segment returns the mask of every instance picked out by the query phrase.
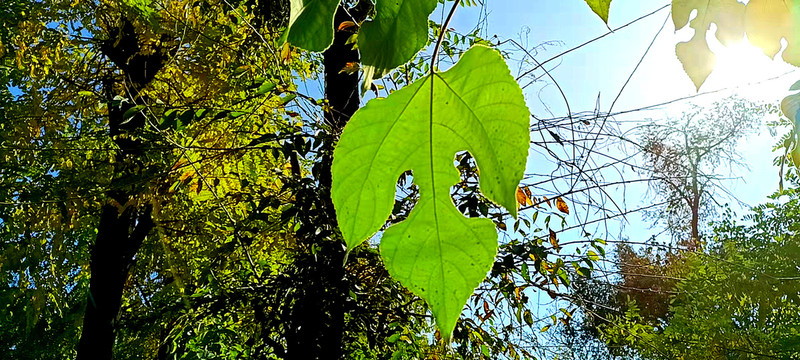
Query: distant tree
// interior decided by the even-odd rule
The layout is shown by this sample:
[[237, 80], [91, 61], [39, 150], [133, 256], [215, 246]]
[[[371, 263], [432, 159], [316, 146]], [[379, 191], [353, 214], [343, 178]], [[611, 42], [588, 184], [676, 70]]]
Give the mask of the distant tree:
[[736, 148], [740, 140], [758, 129], [767, 108], [737, 97], [733, 97], [717, 102], [706, 108], [695, 106], [692, 111], [684, 112], [678, 119], [669, 119], [665, 122], [652, 122], [642, 128], [641, 145], [644, 156], [645, 177], [652, 179], [650, 186], [654, 198], [664, 199], [666, 204], [646, 213], [657, 223], [663, 223], [667, 231], [683, 245], [692, 250], [702, 248], [701, 226], [715, 214], [719, 204], [719, 196], [724, 195], [723, 178], [717, 171], [723, 169], [733, 172], [747, 165], [742, 162], [742, 155]]
[[638, 246], [627, 243], [618, 243], [612, 256], [613, 268], [609, 277], [586, 280], [590, 283], [576, 282], [573, 287], [574, 295], [581, 306], [583, 315], [577, 322], [584, 333], [607, 342], [607, 348], [602, 351], [595, 349], [596, 354], [626, 355], [626, 343], [603, 335], [603, 329], [609, 327], [616, 319], [625, 318], [626, 314], [636, 314], [638, 324], [643, 327], [661, 328], [669, 324], [672, 316], [671, 301], [678, 294], [680, 281], [691, 272], [690, 259], [692, 253], [704, 251], [705, 242], [702, 237], [703, 224], [711, 220], [720, 205], [719, 196], [727, 196], [723, 187], [724, 175], [717, 173], [721, 170], [733, 171], [746, 166], [737, 147], [739, 140], [757, 130], [767, 108], [739, 98], [733, 97], [715, 103], [706, 109], [697, 106], [677, 119], [669, 119], [665, 122], [651, 122], [641, 128], [641, 149], [644, 159], [642, 176], [650, 181], [650, 189], [655, 202], [664, 201], [662, 205], [646, 211], [646, 215], [655, 225], [662, 224], [676, 244], [660, 244], [655, 241], [639, 242], [647, 246]]

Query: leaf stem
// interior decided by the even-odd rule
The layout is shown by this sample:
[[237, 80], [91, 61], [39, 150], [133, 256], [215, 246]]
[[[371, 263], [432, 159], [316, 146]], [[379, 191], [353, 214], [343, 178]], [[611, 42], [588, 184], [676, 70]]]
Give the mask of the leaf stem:
[[430, 65], [431, 73], [434, 73], [436, 68], [436, 64], [438, 57], [439, 50], [448, 26], [461, 0], [455, 0], [455, 1], [447, 17], [441, 27], [441, 30], [435, 46], [433, 52]]

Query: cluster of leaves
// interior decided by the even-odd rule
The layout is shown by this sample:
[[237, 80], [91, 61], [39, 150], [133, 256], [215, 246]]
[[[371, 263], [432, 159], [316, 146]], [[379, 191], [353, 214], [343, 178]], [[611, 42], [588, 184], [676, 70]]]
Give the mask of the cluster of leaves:
[[641, 311], [634, 309], [615, 325], [604, 329], [604, 335], [613, 340], [624, 342], [646, 357], [662, 359], [679, 357], [692, 358], [794, 358], [800, 355], [800, 325], [797, 321], [800, 315], [797, 262], [800, 256], [796, 221], [800, 207], [797, 190], [788, 190], [773, 197], [782, 200], [756, 207], [745, 219], [748, 224], [737, 224], [728, 212], [725, 220], [714, 224], [714, 244], [707, 253], [687, 255], [685, 278], [678, 282], [676, 294], [670, 304], [669, 320], [654, 326], [641, 323]]

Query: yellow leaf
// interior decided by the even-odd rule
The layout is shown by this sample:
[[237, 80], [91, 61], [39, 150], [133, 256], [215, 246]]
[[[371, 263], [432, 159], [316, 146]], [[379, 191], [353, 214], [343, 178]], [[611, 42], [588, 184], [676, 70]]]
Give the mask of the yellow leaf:
[[182, 174], [180, 178], [179, 177], [179, 181], [185, 181], [188, 179], [190, 181], [194, 174], [193, 172], [187, 172], [183, 174]]
[[[742, 41], [745, 34], [751, 44], [762, 49], [763, 53], [772, 58], [783, 48], [781, 43], [784, 39], [789, 44], [781, 55], [785, 61], [796, 66], [800, 66], [800, 0], [750, 0], [746, 5], [736, 0], [672, 0], [672, 18], [676, 29], [680, 29], [687, 25], [696, 31], [693, 38], [687, 42], [679, 43], [676, 47], [676, 54], [698, 90], [714, 67], [715, 57], [708, 47], [705, 38], [713, 23], [716, 27], [716, 36], [725, 47]], [[690, 16], [693, 11], [698, 12], [690, 23]]]
[[516, 190], [516, 199], [520, 206], [524, 206], [528, 204], [530, 200], [523, 190], [519, 186]]
[[609, 11], [611, 0], [586, 0], [586, 2], [595, 13], [606, 23], [608, 23]]
[[781, 39], [785, 38], [789, 45], [782, 55], [785, 61], [800, 67], [800, 19], [800, 2], [796, 1], [772, 0], [751, 0], [746, 7], [745, 21], [748, 40], [753, 45], [761, 48], [764, 53], [772, 59], [782, 48]]
[[[716, 36], [722, 44], [726, 46], [742, 40], [744, 35], [744, 21], [745, 9], [744, 5], [735, 0], [673, 0], [672, 11], [672, 19], [676, 30], [684, 27], [688, 24], [696, 32], [690, 41], [679, 43], [676, 47], [676, 53], [684, 68], [698, 90], [713, 69], [716, 62], [716, 58], [709, 48], [706, 42], [706, 35], [710, 28], [711, 24], [715, 24], [717, 28]], [[697, 9], [697, 16], [689, 23], [690, 14]]]
[[698, 91], [704, 82], [711, 73], [716, 63], [716, 57], [707, 44], [704, 38], [696, 36], [689, 41], [677, 44], [676, 49], [676, 54], [683, 66], [686, 73], [690, 78]]
[[552, 206], [549, 199], [545, 196], [543, 196], [543, 201], [545, 201], [549, 207], [553, 207]]
[[291, 60], [292, 50], [290, 45], [287, 41], [281, 49], [280, 56], [280, 57], [284, 64], [288, 64]]
[[569, 208], [566, 202], [560, 197], [556, 199], [556, 206], [558, 210], [564, 213], [569, 214]]

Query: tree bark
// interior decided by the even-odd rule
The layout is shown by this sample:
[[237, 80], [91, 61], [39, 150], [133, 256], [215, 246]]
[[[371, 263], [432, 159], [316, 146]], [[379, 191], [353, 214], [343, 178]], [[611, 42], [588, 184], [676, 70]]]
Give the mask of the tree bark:
[[145, 126], [144, 118], [139, 114], [128, 120], [123, 117], [124, 112], [138, 102], [144, 102], [138, 94], [155, 76], [161, 69], [168, 54], [160, 49], [148, 55], [139, 54], [140, 47], [134, 25], [124, 17], [120, 29], [109, 29], [109, 39], [99, 44], [100, 51], [122, 71], [128, 88], [132, 90], [132, 102], [122, 106], [114, 106], [115, 82], [113, 74], [107, 76], [104, 87], [108, 110], [109, 133], [118, 148], [110, 188], [115, 190], [108, 191], [109, 202], [102, 207], [96, 239], [91, 251], [89, 271], [91, 275], [82, 332], [77, 348], [77, 360], [112, 360], [116, 328], [122, 297], [129, 274], [135, 263], [135, 256], [154, 224], [151, 214], [152, 208], [129, 203], [136, 192], [120, 183], [120, 179], [137, 175], [132, 169], [142, 151], [142, 142], [133, 138], [116, 136], [133, 133]]
[[691, 235], [689, 246], [691, 251], [699, 250], [700, 241], [699, 238], [699, 220], [700, 202], [702, 194], [699, 190], [698, 182], [700, 157], [698, 154], [692, 163], [691, 175], [692, 177], [692, 203], [690, 204], [691, 212]]
[[[296, 360], [342, 358], [343, 337], [345, 330], [344, 318], [349, 287], [343, 266], [345, 254], [344, 244], [336, 237], [311, 236], [315, 246], [320, 249], [316, 254], [307, 256], [296, 264], [302, 284], [298, 284], [294, 306], [289, 315], [290, 325], [286, 332], [286, 359]], [[359, 53], [346, 41], [353, 33], [336, 30], [333, 43], [323, 54], [325, 81], [325, 95], [331, 110], [324, 114], [325, 122], [330, 128], [323, 145], [318, 188], [319, 205], [324, 209], [320, 226], [333, 229], [337, 228], [335, 212], [330, 196], [332, 156], [334, 145], [344, 127], [360, 105], [359, 80], [357, 74], [349, 74], [341, 71], [349, 62], [359, 62]], [[370, 3], [363, 1], [349, 10], [341, 6], [337, 10], [334, 20], [335, 29], [342, 22], [363, 19], [369, 10]]]
[[103, 207], [96, 240], [92, 250], [90, 266], [91, 274], [88, 300], [83, 323], [83, 329], [77, 350], [77, 359], [112, 359], [115, 338], [115, 327], [125, 284], [134, 262], [134, 257], [146, 236], [154, 226], [149, 207], [141, 211], [131, 207], [120, 213], [117, 207], [109, 204]]

